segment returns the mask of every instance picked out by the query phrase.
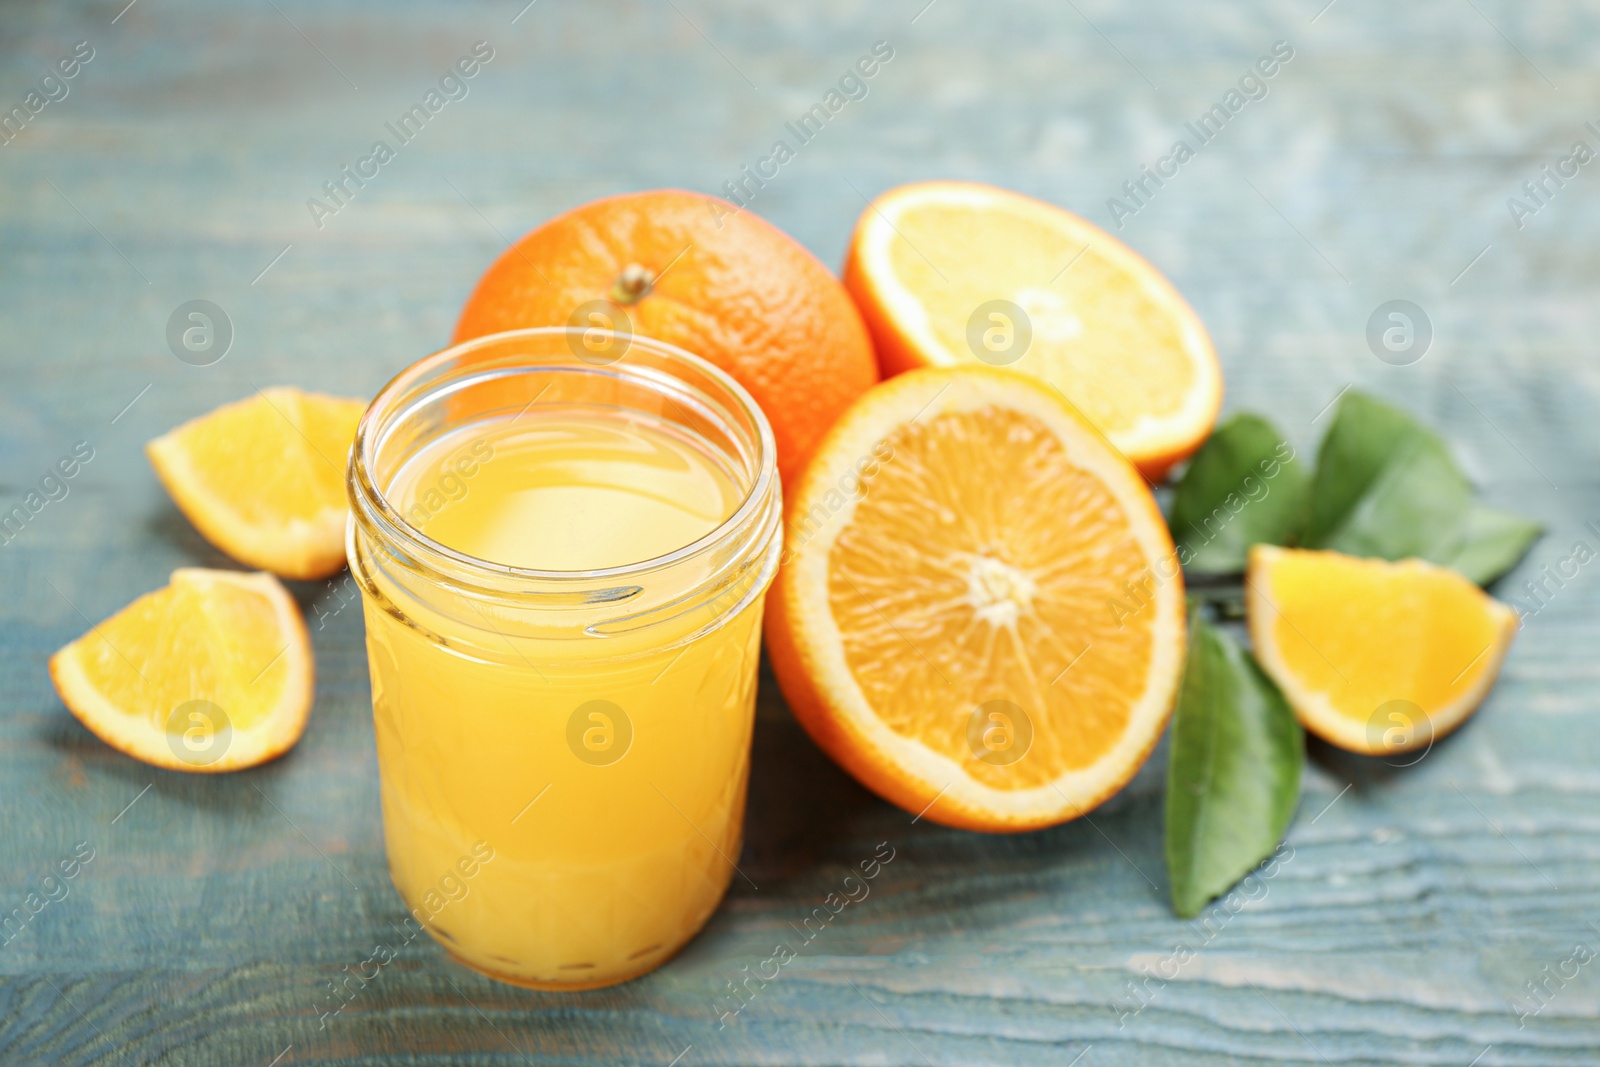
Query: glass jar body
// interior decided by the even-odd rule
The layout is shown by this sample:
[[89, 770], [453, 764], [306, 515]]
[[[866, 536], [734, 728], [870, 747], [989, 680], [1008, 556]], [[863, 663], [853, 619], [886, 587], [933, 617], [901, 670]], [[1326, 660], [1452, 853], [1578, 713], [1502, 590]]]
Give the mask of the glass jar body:
[[[741, 842], [761, 626], [762, 596], [776, 566], [780, 504], [765, 420], [732, 381], [685, 353], [633, 339], [622, 359], [598, 368], [573, 359], [566, 330], [497, 335], [434, 356], [391, 382], [364, 421], [352, 459], [351, 570], [363, 591], [386, 845], [392, 877], [412, 918], [464, 963], [501, 980], [548, 989], [594, 988], [635, 977], [669, 958], [705, 924], [730, 882]], [[594, 572], [542, 573], [488, 565], [428, 542], [383, 495], [387, 478], [431, 439], [479, 425], [490, 446], [511, 411], [522, 421], [573, 410], [669, 420], [715, 453], [745, 493], [741, 507], [707, 538], [667, 557]]]
[[713, 633], [609, 667], [547, 659], [538, 665], [480, 659], [449, 649], [374, 605], [365, 609], [386, 844], [391, 874], [413, 917], [465, 963], [499, 978], [542, 986], [580, 988], [623, 980], [652, 969], [684, 944], [708, 919], [728, 885], [741, 842], [760, 631], [761, 601], [757, 599]]

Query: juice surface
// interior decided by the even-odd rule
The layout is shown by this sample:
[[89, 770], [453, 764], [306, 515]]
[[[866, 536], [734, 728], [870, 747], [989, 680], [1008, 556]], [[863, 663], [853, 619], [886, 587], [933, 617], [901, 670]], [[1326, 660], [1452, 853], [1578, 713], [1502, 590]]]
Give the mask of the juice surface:
[[666, 555], [707, 535], [734, 511], [739, 502], [736, 486], [710, 455], [691, 441], [648, 423], [592, 414], [529, 417], [464, 428], [430, 443], [399, 471], [387, 495], [429, 537], [466, 554], [499, 563], [540, 570], [577, 571], [623, 566]]
[[[761, 591], [709, 630], [703, 615], [671, 616], [618, 636], [592, 636], [585, 621], [626, 615], [625, 606], [566, 606], [574, 622], [537, 638], [461, 596], [424, 613], [397, 610], [407, 598], [375, 568], [365, 608], [390, 871], [413, 916], [461, 960], [498, 978], [542, 987], [581, 988], [619, 981], [658, 966], [700, 928], [726, 889], [740, 845], [760, 629]], [[719, 456], [686, 435], [604, 408], [545, 414], [536, 410], [523, 417], [474, 423], [431, 442], [400, 468], [384, 492], [413, 526], [450, 548], [491, 561], [544, 570], [585, 570], [625, 565], [662, 556], [708, 535], [737, 509], [743, 494]]]

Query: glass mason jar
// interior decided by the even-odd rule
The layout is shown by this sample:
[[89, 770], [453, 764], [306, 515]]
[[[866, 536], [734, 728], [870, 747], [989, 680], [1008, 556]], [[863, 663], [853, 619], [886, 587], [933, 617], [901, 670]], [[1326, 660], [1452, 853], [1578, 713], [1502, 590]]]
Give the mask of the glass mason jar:
[[[499, 980], [546, 989], [588, 989], [634, 978], [666, 961], [705, 924], [729, 884], [741, 845], [763, 601], [781, 552], [781, 503], [771, 426], [745, 389], [710, 363], [664, 343], [600, 331], [547, 328], [502, 333], [463, 343], [417, 362], [384, 387], [360, 422], [350, 461], [348, 564], [363, 593], [386, 844], [392, 878], [414, 919], [463, 963]], [[663, 555], [593, 570], [538, 570], [474, 558], [426, 536], [391, 495], [408, 460], [449, 434], [475, 443], [437, 484], [430, 506], [447, 506], [457, 492], [495, 492], [496, 479], [483, 475], [508, 425], [574, 417], [628, 426], [644, 422], [694, 448], [731, 483], [731, 511], [704, 537]]]

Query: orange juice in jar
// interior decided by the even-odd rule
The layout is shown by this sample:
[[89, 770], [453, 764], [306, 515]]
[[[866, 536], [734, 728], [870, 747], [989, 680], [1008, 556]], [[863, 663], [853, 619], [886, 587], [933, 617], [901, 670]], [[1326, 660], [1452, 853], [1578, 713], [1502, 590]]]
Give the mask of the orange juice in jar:
[[750, 397], [727, 375], [689, 353], [645, 339], [614, 336], [598, 358], [579, 332], [550, 327], [479, 338], [423, 360], [386, 386], [361, 423], [351, 461], [350, 564], [364, 597], [387, 850], [393, 880], [415, 918], [459, 960], [495, 978], [540, 988], [581, 989], [621, 982], [660, 965], [704, 925], [729, 883], [740, 846], [764, 593], [777, 565], [781, 506], [770, 427]]

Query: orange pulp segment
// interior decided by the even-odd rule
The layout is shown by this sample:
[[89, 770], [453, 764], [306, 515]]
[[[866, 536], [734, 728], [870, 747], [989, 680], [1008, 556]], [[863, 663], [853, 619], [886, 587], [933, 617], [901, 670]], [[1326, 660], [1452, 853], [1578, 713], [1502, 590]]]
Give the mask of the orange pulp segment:
[[1417, 749], [1453, 730], [1471, 714], [1492, 687], [1519, 625], [1516, 613], [1455, 572], [1421, 560], [1388, 561], [1353, 557], [1338, 553], [1258, 545], [1251, 549], [1246, 589], [1249, 628], [1258, 661], [1279, 686], [1304, 726], [1330, 743], [1355, 752], [1374, 755]]
[[345, 474], [348, 452], [366, 402], [273, 387], [181, 425], [146, 444], [147, 456], [178, 507], [209, 542], [241, 563], [289, 578], [306, 580], [327, 577], [343, 567], [346, 516]]
[[169, 585], [141, 597], [56, 653], [49, 662], [50, 677], [63, 701], [81, 722], [109, 745], [148, 764], [177, 770], [219, 772], [252, 766], [282, 754], [302, 736], [310, 707], [314, 671], [309, 639], [299, 608], [278, 580], [267, 574], [185, 568], [174, 571]]

